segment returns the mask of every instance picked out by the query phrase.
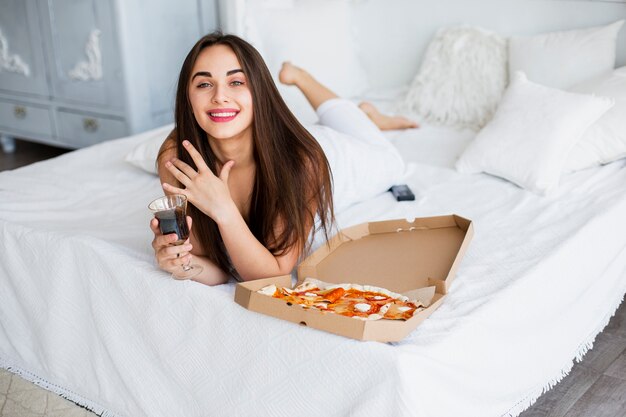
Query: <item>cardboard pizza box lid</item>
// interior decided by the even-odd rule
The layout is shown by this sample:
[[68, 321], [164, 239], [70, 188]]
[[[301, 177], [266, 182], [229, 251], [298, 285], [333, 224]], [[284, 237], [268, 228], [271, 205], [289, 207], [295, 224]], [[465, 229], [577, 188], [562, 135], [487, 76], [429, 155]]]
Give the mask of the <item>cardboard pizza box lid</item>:
[[404, 219], [365, 223], [342, 230], [327, 245], [323, 245], [300, 264], [297, 269], [299, 284], [307, 277], [317, 278], [323, 281], [338, 283], [347, 282], [378, 286], [400, 293], [427, 286], [435, 285], [438, 293], [446, 294], [473, 234], [472, 222], [457, 215], [415, 218], [412, 222]]
[[443, 301], [463, 255], [473, 235], [472, 222], [457, 215], [416, 218], [411, 222], [403, 219], [360, 224], [343, 230], [303, 261], [298, 268], [298, 284], [308, 277], [316, 278], [326, 282], [366, 284], [386, 288], [392, 291], [405, 294], [429, 292], [434, 285], [435, 291], [429, 306], [406, 321], [394, 320], [366, 321], [320, 311], [286, 303], [282, 300], [258, 293], [260, 289], [271, 284], [291, 288], [291, 275], [286, 275], [240, 283], [236, 286], [235, 301], [247, 309], [269, 315], [299, 324], [356, 339], [388, 342], [401, 340], [432, 313]]

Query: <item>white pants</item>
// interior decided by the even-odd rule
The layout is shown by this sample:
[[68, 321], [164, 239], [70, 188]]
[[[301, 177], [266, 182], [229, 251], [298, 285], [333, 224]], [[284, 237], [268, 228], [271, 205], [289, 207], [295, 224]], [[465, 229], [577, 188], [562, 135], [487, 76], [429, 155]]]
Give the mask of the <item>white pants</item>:
[[309, 132], [313, 135], [322, 147], [329, 162], [333, 178], [333, 199], [335, 212], [339, 212], [351, 205], [368, 199], [387, 191], [391, 186], [402, 182], [405, 171], [405, 164], [398, 151], [377, 127], [357, 105], [345, 99], [336, 98], [327, 101], [318, 107], [319, 124], [308, 127]]

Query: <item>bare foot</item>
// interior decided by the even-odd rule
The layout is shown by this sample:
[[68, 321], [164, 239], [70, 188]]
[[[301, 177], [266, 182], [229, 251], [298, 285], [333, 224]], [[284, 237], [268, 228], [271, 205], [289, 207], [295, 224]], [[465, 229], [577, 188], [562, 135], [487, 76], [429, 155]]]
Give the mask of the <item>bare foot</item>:
[[359, 104], [359, 108], [366, 113], [367, 116], [382, 130], [392, 130], [403, 129], [418, 128], [419, 124], [409, 119], [402, 116], [388, 116], [383, 114], [372, 104], [368, 102], [363, 102]]
[[279, 80], [282, 84], [289, 85], [295, 85], [300, 78], [301, 78], [303, 74], [307, 74], [304, 70], [292, 64], [288, 61], [283, 62], [281, 69], [278, 76]]

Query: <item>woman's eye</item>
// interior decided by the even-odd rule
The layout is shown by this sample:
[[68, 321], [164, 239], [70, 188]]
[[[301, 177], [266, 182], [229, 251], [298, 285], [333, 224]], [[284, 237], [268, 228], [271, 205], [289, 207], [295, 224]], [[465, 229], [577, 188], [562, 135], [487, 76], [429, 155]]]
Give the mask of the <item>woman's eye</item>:
[[206, 88], [211, 86], [211, 84], [207, 82], [202, 83], [198, 84], [198, 87], [201, 88]]
[[240, 86], [244, 84], [242, 81], [233, 81], [232, 80], [231, 85], [236, 86]]

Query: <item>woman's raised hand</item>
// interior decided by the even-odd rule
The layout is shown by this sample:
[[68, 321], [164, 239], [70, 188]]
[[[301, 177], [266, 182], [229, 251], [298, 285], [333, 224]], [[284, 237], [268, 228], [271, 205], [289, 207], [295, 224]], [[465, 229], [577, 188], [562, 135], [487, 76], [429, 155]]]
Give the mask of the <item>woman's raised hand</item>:
[[228, 185], [228, 177], [234, 161], [228, 161], [222, 168], [217, 177], [206, 164], [201, 155], [189, 141], [185, 140], [183, 145], [195, 163], [198, 171], [179, 159], [174, 159], [165, 163], [166, 167], [185, 188], [181, 189], [166, 183], [162, 184], [164, 189], [169, 192], [179, 194], [184, 194], [191, 203], [218, 223], [223, 218], [231, 213], [233, 209], [237, 210], [234, 202], [231, 197]]

